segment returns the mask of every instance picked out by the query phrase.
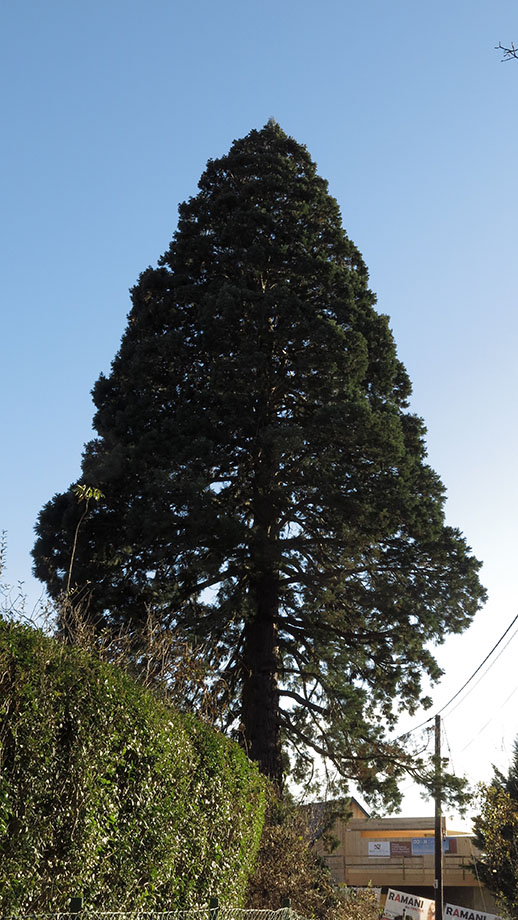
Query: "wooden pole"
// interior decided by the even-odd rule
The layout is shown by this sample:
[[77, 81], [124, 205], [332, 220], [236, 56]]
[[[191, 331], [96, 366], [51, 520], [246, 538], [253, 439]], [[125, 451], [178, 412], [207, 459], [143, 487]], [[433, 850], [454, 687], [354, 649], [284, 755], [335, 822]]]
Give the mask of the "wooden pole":
[[434, 835], [435, 849], [435, 878], [434, 882], [435, 894], [435, 920], [443, 920], [443, 851], [442, 824], [441, 753], [441, 726], [440, 715], [435, 716], [435, 784], [435, 831]]

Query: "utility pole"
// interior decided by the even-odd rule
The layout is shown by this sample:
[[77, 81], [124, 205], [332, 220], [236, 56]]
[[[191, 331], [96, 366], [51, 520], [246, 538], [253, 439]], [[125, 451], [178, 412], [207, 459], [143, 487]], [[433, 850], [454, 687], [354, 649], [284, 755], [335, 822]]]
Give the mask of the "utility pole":
[[436, 714], [435, 721], [435, 780], [434, 784], [435, 804], [435, 831], [434, 835], [435, 851], [435, 878], [434, 882], [435, 894], [435, 920], [443, 920], [443, 850], [442, 827], [442, 787], [441, 742], [441, 725], [440, 716]]

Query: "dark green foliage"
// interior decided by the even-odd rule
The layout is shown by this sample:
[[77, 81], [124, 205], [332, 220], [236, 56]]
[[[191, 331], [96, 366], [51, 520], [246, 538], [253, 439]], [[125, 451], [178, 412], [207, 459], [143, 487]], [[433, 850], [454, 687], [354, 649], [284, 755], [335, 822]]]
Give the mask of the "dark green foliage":
[[477, 875], [488, 889], [493, 892], [509, 913], [509, 917], [516, 917], [518, 913], [518, 740], [515, 740], [513, 760], [506, 776], [496, 769], [492, 783], [483, 789], [480, 798], [481, 812], [474, 821], [475, 841], [483, 856], [475, 862]]
[[215, 893], [230, 904], [241, 904], [261, 832], [265, 803], [264, 782], [238, 746], [191, 716], [178, 714], [120, 671], [79, 649], [71, 649], [33, 629], [0, 621], [0, 746], [0, 908], [1, 912], [67, 910], [70, 897], [82, 892], [86, 907], [115, 910], [141, 907], [168, 909], [203, 904]]
[[[339, 210], [306, 151], [272, 122], [233, 144], [228, 156], [210, 162], [200, 180], [198, 195], [181, 205], [178, 229], [158, 268], [145, 270], [133, 291], [128, 326], [108, 378], [101, 376], [94, 388], [96, 439], [85, 446], [82, 481], [105, 495], [80, 526], [72, 582], [91, 589], [90, 614], [109, 623], [140, 622], [150, 606], [167, 626], [210, 640], [213, 660], [221, 664], [229, 694], [228, 726], [239, 726], [245, 749], [278, 784], [282, 775], [281, 740], [299, 777], [317, 751], [332, 762], [343, 777], [355, 779], [367, 795], [379, 790], [387, 800], [397, 800], [396, 780], [403, 761], [417, 770], [420, 764], [385, 739], [400, 710], [412, 712], [422, 700], [421, 675], [440, 676], [429, 645], [466, 628], [483, 599], [477, 563], [459, 532], [444, 524], [444, 486], [425, 462], [424, 424], [407, 410], [411, 385], [397, 354], [386, 317], [377, 313], [363, 258], [342, 229]], [[39, 516], [34, 554], [36, 574], [57, 598], [65, 587], [80, 510], [72, 488], [49, 502]]]

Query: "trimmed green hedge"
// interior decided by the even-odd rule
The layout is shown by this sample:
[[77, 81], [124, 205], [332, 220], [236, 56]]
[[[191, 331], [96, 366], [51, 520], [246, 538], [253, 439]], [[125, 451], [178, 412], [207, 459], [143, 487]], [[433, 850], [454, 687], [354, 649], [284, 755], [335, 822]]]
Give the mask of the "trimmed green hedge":
[[102, 909], [175, 908], [205, 903], [212, 894], [231, 904], [240, 905], [259, 842], [264, 817], [265, 791], [261, 777], [238, 746], [193, 717], [171, 709], [122, 672], [79, 649], [67, 647], [34, 629], [0, 619], [0, 910], [64, 910], [72, 895], [83, 894], [86, 907]]

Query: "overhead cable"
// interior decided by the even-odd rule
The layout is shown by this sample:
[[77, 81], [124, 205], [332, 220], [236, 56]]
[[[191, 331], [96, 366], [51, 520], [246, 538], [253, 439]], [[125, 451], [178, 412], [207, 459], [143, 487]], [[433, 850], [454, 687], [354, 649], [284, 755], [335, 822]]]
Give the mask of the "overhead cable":
[[476, 682], [458, 702], [448, 714], [449, 717], [464, 701], [467, 697], [486, 675], [498, 660], [518, 632], [518, 628], [511, 636], [499, 653], [493, 660], [488, 667]]
[[[518, 619], [518, 614], [517, 614], [497, 642], [469, 678], [447, 703], [437, 712], [439, 714], [449, 707], [454, 700], [458, 697], [479, 672], [509, 632]], [[516, 631], [511, 638], [512, 639], [516, 633]]]
[[[491, 656], [501, 643], [518, 620], [518, 613], [480, 664], [455, 694], [451, 697], [449, 701], [440, 708], [435, 714], [438, 715], [446, 710], [451, 704], [471, 682], [480, 671]], [[431, 722], [434, 717], [433, 715], [413, 728], [400, 734], [395, 740], [399, 740], [404, 738], [427, 725]], [[517, 629], [505, 647], [506, 647], [518, 631]]]
[[[495, 713], [482, 727], [461, 750], [461, 754], [480, 736], [491, 723], [495, 721], [496, 715]], [[512, 697], [518, 690], [518, 684], [512, 691], [498, 709], [498, 713], [507, 704]]]

